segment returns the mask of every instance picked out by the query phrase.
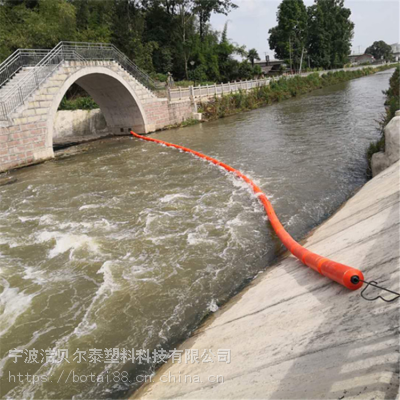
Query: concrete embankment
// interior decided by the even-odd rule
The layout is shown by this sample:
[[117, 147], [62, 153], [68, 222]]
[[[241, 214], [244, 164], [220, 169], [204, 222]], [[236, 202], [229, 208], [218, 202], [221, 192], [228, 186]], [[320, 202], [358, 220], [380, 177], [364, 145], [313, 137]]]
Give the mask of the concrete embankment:
[[385, 140], [385, 151], [373, 154], [371, 161], [372, 172], [372, 176], [378, 175], [379, 173], [398, 161], [399, 161], [400, 157], [400, 110], [395, 113], [395, 117], [388, 123], [384, 130]]
[[53, 146], [56, 147], [79, 143], [92, 140], [111, 135], [111, 133], [107, 127], [105, 119], [100, 109], [96, 109], [92, 110], [75, 110], [71, 111], [63, 110], [56, 113], [54, 124], [54, 129]]
[[[181, 363], [170, 360], [155, 374], [152, 383], [146, 385], [134, 394], [133, 398], [154, 399], [174, 398], [197, 399], [342, 399], [355, 398], [394, 399], [398, 395], [399, 379], [398, 301], [386, 303], [381, 300], [369, 302], [360, 297], [360, 291], [352, 292], [309, 269], [292, 256], [288, 256], [261, 275], [246, 289], [213, 315], [194, 335], [179, 347], [184, 351]], [[324, 256], [362, 270], [366, 280], [374, 280], [395, 291], [399, 292], [399, 192], [400, 162], [397, 162], [370, 181], [332, 217], [312, 233], [304, 242], [305, 247]], [[211, 349], [213, 362], [185, 362], [185, 350], [192, 356], [197, 350], [200, 356]], [[231, 362], [218, 361], [217, 354], [220, 349], [229, 350]], [[378, 293], [388, 298], [392, 296], [369, 288], [365, 295], [375, 297]]]

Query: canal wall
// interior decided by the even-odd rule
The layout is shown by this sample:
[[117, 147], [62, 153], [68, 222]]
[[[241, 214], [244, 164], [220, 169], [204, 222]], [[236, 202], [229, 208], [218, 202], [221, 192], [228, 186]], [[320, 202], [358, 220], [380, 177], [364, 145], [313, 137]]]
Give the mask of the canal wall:
[[371, 160], [372, 177], [377, 175], [390, 166], [399, 161], [400, 157], [400, 111], [397, 111], [394, 118], [387, 124], [384, 130], [385, 142], [385, 152], [378, 152], [373, 154]]
[[76, 137], [104, 135], [109, 133], [105, 119], [100, 109], [96, 109], [92, 110], [84, 110], [62, 111], [57, 112], [54, 123], [54, 143], [66, 141]]
[[[290, 254], [255, 279], [247, 288], [210, 317], [200, 329], [179, 347], [183, 354], [181, 362], [171, 360], [157, 371], [150, 384], [143, 386], [131, 398], [152, 399], [178, 398], [193, 399], [229, 399], [252, 398], [289, 399], [339, 399], [360, 398], [393, 399], [398, 395], [399, 381], [398, 302], [386, 303], [381, 300], [368, 302], [360, 297], [360, 291], [350, 291], [306, 267]], [[385, 287], [399, 292], [399, 189], [400, 165], [399, 161], [370, 181], [334, 215], [311, 234], [302, 244], [312, 251], [361, 270], [367, 280], [375, 280]], [[185, 361], [185, 354], [197, 354], [201, 356], [199, 361]], [[218, 360], [217, 354], [222, 348], [231, 360]], [[367, 296], [374, 297], [378, 294], [389, 297], [386, 293], [368, 289]], [[201, 357], [205, 353], [214, 355], [211, 362]]]

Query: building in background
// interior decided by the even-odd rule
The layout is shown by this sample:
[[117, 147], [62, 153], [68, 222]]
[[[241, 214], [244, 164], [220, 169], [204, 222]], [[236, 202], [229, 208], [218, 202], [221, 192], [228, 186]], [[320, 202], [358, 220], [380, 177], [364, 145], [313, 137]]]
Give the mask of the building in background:
[[350, 63], [353, 64], [359, 65], [360, 64], [371, 63], [371, 64], [375, 62], [375, 58], [372, 55], [368, 54], [350, 54], [349, 57]]
[[287, 67], [284, 61], [280, 60], [270, 60], [270, 56], [266, 55], [264, 60], [258, 61], [254, 63], [260, 67], [262, 71], [262, 72], [265, 76], [268, 75], [277, 75], [283, 72], [286, 68]]
[[395, 61], [399, 61], [400, 57], [400, 43], [395, 43], [390, 45], [392, 49], [392, 51]]

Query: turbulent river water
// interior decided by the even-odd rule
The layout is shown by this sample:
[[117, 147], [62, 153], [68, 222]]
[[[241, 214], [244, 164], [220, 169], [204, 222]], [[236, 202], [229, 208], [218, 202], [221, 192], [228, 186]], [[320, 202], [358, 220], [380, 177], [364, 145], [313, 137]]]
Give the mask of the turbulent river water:
[[[0, 297], [1, 395], [5, 397], [65, 398], [115, 398], [127, 396], [132, 389], [137, 375], [152, 370], [154, 362], [146, 362], [146, 354], [137, 350], [171, 349], [197, 327], [207, 313], [212, 312], [271, 263], [282, 248], [268, 225], [262, 209], [245, 184], [214, 166], [178, 151], [130, 138], [118, 138], [95, 143], [85, 153], [20, 170], [14, 174], [19, 180], [12, 185], [0, 187], [0, 244], [1, 292]], [[216, 158], [242, 171], [255, 181], [270, 198], [280, 219], [295, 238], [300, 238], [334, 212], [366, 179], [365, 149], [378, 135], [376, 122], [384, 112], [382, 90], [387, 88], [391, 70], [313, 92], [303, 97], [210, 123], [154, 134], [157, 138], [183, 145]], [[92, 374], [98, 382], [73, 382], [72, 373], [79, 376]], [[143, 364], [129, 360], [132, 350], [144, 355]], [[9, 357], [9, 351], [14, 349], [15, 357]]]

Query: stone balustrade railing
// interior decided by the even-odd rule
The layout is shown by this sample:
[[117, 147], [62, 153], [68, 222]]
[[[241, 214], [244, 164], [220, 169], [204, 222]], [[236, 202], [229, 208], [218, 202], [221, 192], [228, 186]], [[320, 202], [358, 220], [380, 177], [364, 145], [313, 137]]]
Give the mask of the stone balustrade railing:
[[[240, 90], [250, 90], [262, 86], [269, 85], [271, 80], [276, 79], [280, 79], [281, 77], [292, 78], [296, 76], [300, 76], [304, 77], [317, 72], [320, 76], [327, 73], [332, 72], [330, 73], [341, 71], [353, 71], [365, 68], [368, 66], [358, 66], [356, 67], [308, 72], [306, 72], [299, 74], [285, 74], [274, 77], [255, 80], [250, 80], [217, 84], [172, 88], [168, 88], [167, 91], [168, 99], [171, 101], [177, 101], [189, 98], [193, 99], [194, 101], [199, 100], [202, 98], [218, 96], [239, 91]], [[372, 69], [381, 65], [371, 65]]]
[[269, 85], [271, 79], [269, 77], [268, 79], [250, 80], [209, 85], [190, 86], [186, 88], [181, 87], [173, 89], [168, 89], [168, 96], [169, 100], [178, 100], [190, 98], [196, 99], [200, 99], [204, 97], [211, 97], [218, 96], [239, 91], [240, 90], [249, 90], [258, 87], [262, 86]]

